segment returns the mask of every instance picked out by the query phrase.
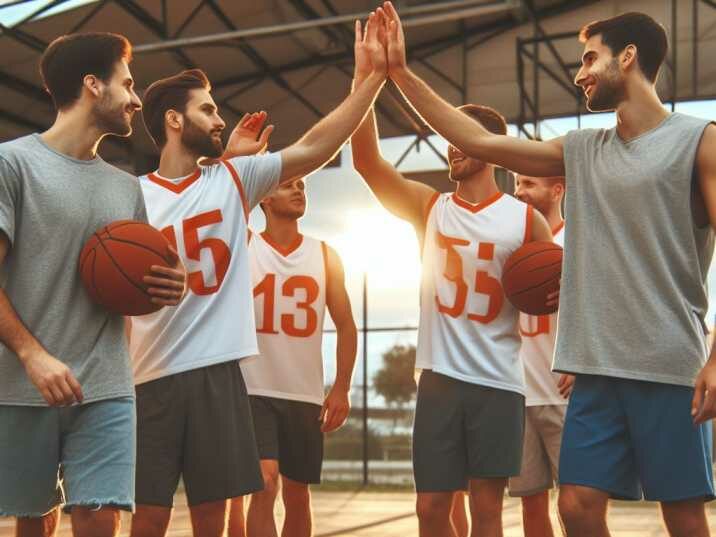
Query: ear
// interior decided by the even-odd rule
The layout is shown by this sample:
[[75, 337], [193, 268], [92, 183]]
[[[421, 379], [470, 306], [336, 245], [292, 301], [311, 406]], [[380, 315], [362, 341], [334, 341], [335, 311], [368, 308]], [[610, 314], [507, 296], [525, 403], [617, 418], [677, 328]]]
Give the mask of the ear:
[[553, 189], [553, 193], [555, 197], [555, 199], [558, 199], [564, 194], [565, 190], [565, 186], [561, 183], [558, 182], [554, 184]]
[[635, 44], [628, 44], [622, 52], [621, 57], [621, 62], [622, 66], [625, 70], [630, 68], [636, 64], [638, 50]]
[[101, 90], [101, 81], [94, 75], [85, 75], [83, 79], [83, 87], [96, 97], [99, 97]]
[[165, 112], [165, 125], [172, 129], [176, 130], [180, 130], [183, 126], [183, 116], [175, 110], [170, 109]]

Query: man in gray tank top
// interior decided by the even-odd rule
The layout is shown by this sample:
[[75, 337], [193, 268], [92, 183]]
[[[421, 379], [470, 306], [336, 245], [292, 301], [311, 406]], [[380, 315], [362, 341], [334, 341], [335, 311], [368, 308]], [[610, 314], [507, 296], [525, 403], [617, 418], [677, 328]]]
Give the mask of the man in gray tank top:
[[[134, 388], [122, 318], [92, 302], [80, 279], [76, 263], [84, 243], [97, 229], [119, 219], [147, 220], [142, 194], [136, 178], [106, 163], [96, 154], [99, 143], [106, 134], [129, 136], [133, 113], [141, 107], [128, 66], [132, 48], [125, 38], [116, 34], [98, 33], [63, 36], [49, 45], [41, 60], [41, 74], [59, 114], [49, 130], [0, 144], [0, 440], [0, 516], [18, 516], [17, 536], [54, 535], [59, 503], [71, 512], [73, 533], [77, 537], [111, 537], [119, 532], [119, 509], [134, 509], [135, 421]], [[175, 267], [154, 267], [144, 280], [152, 285], [153, 302], [175, 306], [183, 296], [186, 275], [179, 261]]]
[[663, 27], [645, 14], [629, 13], [587, 25], [580, 34], [585, 47], [575, 84], [583, 88], [590, 111], [616, 110], [618, 123], [615, 129], [574, 131], [562, 138], [541, 142], [491, 134], [440, 98], [406, 66], [404, 38], [397, 13], [386, 1], [388, 74], [433, 129], [466, 154], [531, 176], [567, 175], [565, 250], [555, 370], [577, 374], [566, 417], [560, 463], [560, 513], [569, 537], [609, 536], [605, 517], [609, 498], [659, 500], [670, 536], [703, 537], [709, 535], [703, 502], [715, 497], [711, 464], [711, 419], [716, 416], [716, 359], [706, 350], [704, 317], [707, 307], [706, 277], [714, 247], [713, 227], [716, 223], [716, 127], [703, 120], [665, 111], [654, 85], [667, 51], [667, 37]]

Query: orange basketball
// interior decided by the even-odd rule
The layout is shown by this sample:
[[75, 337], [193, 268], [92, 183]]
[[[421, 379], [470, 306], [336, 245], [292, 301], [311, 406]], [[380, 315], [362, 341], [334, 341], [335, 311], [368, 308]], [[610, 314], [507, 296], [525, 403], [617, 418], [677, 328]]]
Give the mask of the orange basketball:
[[557, 310], [557, 306], [546, 306], [547, 295], [559, 289], [561, 274], [563, 250], [558, 244], [547, 241], [534, 241], [526, 244], [515, 251], [508, 259], [503, 267], [502, 284], [506, 296], [516, 309], [522, 312], [533, 315], [541, 315], [553, 313]]
[[114, 222], [94, 233], [86, 243], [79, 257], [79, 271], [85, 287], [93, 300], [113, 312], [130, 316], [144, 315], [156, 311], [162, 307], [151, 302], [147, 284], [143, 282], [143, 277], [148, 274], [152, 265], [172, 266], [169, 242], [157, 229], [145, 223], [131, 220], [123, 220]]

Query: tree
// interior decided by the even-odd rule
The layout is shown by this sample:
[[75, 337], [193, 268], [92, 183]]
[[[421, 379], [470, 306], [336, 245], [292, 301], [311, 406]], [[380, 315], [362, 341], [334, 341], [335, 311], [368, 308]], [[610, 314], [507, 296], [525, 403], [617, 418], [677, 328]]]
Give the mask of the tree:
[[381, 355], [383, 359], [383, 367], [373, 375], [373, 383], [376, 393], [382, 396], [388, 405], [394, 405], [399, 408], [412, 399], [416, 392], [414, 373], [416, 354], [416, 346], [396, 344]]

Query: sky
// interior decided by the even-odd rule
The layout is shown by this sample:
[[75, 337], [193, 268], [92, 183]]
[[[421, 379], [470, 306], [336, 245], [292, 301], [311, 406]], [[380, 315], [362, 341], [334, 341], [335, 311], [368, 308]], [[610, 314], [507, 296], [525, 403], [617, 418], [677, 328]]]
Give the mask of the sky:
[[[322, 169], [306, 179], [307, 213], [299, 224], [303, 233], [326, 241], [337, 250], [345, 265], [347, 288], [352, 301], [357, 324], [362, 327], [361, 307], [363, 275], [367, 275], [368, 293], [368, 327], [416, 327], [418, 319], [418, 295], [420, 271], [418, 243], [411, 226], [395, 217], [382, 208], [352, 167], [350, 149], [348, 144], [342, 151], [341, 167]], [[381, 353], [394, 344], [416, 343], [416, 331], [370, 333], [368, 349], [370, 377], [381, 366]], [[399, 169], [403, 171], [445, 170], [445, 165], [424, 143], [418, 150], [412, 150]], [[10, 26], [45, 4], [49, 0], [35, 0], [19, 5], [0, 9], [0, 23]], [[544, 120], [541, 125], [541, 134], [544, 139], [562, 135], [578, 126], [576, 118]], [[677, 111], [709, 119], [716, 118], [716, 100], [676, 104]], [[414, 138], [401, 137], [381, 140], [381, 150], [388, 161], [395, 162]], [[615, 125], [615, 114], [585, 114], [581, 119], [582, 128], [596, 127], [609, 128]], [[326, 380], [329, 384], [334, 374], [335, 335], [328, 333], [324, 341], [324, 361], [326, 365]], [[716, 308], [716, 271], [713, 266], [709, 274], [710, 306], [707, 322], [712, 325]], [[263, 215], [259, 209], [251, 214], [250, 223], [254, 230], [263, 230]], [[447, 142], [434, 135], [431, 140], [441, 153], [446, 151]], [[76, 7], [93, 0], [70, 0], [57, 9]], [[358, 364], [354, 384], [361, 384], [362, 366]], [[329, 316], [325, 316], [327, 328], [332, 327]], [[0, 0], [0, 7], [11, 2]], [[516, 135], [516, 128], [511, 125], [511, 133]]]

